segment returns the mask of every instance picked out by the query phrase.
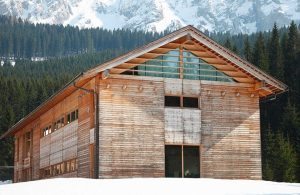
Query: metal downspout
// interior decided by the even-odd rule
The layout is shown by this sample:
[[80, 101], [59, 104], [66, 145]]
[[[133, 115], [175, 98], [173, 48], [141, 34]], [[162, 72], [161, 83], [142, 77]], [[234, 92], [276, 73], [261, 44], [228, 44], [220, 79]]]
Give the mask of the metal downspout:
[[94, 107], [95, 112], [94, 117], [95, 120], [94, 125], [95, 129], [94, 130], [94, 168], [93, 177], [94, 179], [98, 179], [99, 177], [99, 93], [98, 93], [94, 90], [92, 90], [84, 88], [78, 86], [77, 87], [75, 82], [73, 82], [73, 86], [78, 89], [85, 91], [91, 94], [93, 94], [94, 103], [95, 109]]

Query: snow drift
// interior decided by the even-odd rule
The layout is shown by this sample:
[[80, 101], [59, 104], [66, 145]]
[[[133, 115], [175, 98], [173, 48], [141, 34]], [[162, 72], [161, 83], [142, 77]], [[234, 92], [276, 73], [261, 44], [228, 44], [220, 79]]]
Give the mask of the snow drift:
[[94, 195], [98, 194], [105, 195], [119, 194], [138, 195], [155, 195], [162, 194], [183, 195], [190, 194], [188, 195], [211, 194], [269, 194], [300, 194], [300, 184], [292, 183], [281, 183], [264, 181], [242, 180], [232, 180], [210, 179], [191, 179], [169, 178], [151, 178], [143, 179], [139, 178], [133, 179], [102, 179], [96, 180], [92, 179], [72, 178], [58, 178], [13, 184], [1, 185], [0, 188], [0, 195], [57, 195], [63, 194], [68, 195]]

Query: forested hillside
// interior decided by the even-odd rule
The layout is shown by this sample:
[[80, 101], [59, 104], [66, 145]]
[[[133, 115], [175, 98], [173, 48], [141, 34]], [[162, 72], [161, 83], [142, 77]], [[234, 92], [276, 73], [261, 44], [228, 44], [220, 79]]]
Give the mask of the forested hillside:
[[[73, 27], [68, 27], [41, 24], [35, 25], [14, 18], [0, 17], [0, 57], [4, 63], [0, 68], [0, 134], [4, 133], [7, 129], [31, 111], [73, 77], [79, 73], [129, 50], [158, 38], [164, 34], [155, 34], [136, 31], [121, 30], [109, 31], [101, 29], [80, 29]], [[249, 35], [240, 34], [232, 36], [227, 33], [205, 33], [214, 39], [287, 84], [290, 92], [262, 100], [261, 103], [262, 150], [263, 164], [263, 178], [267, 180], [295, 182], [300, 182], [300, 70], [300, 29], [292, 22], [288, 27], [279, 29], [275, 26], [271, 32], [257, 33]], [[13, 166], [12, 143], [12, 138], [0, 140], [0, 180], [12, 178], [12, 170], [9, 166]], [[30, 61], [32, 57], [48, 58], [44, 61], [36, 62]], [[16, 61], [15, 66], [11, 66], [9, 61], [13, 57]]]
[[73, 55], [84, 53], [113, 49], [131, 49], [157, 38], [162, 35], [155, 33], [145, 33], [141, 31], [119, 30], [115, 30], [111, 31], [99, 28], [91, 29], [80, 29], [77, 27], [59, 25], [39, 24], [32, 24], [13, 17], [0, 16], [0, 57], [28, 58], [35, 57], [57, 57]]

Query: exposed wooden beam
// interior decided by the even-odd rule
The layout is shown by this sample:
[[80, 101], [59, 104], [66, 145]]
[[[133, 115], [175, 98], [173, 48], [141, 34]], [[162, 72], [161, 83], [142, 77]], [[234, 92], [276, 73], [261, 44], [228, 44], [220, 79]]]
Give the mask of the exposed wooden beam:
[[253, 79], [248, 78], [234, 77], [233, 78], [237, 81], [243, 83], [253, 83], [254, 82]]
[[231, 77], [237, 77], [244, 78], [248, 78], [247, 75], [238, 71], [222, 71], [222, 72]]

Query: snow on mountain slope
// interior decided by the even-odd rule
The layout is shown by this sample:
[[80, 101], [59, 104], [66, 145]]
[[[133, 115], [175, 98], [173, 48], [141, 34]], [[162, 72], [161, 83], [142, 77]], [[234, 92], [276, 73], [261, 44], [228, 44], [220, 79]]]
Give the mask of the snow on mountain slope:
[[212, 194], [216, 195], [221, 194], [237, 194], [241, 195], [245, 194], [249, 195], [278, 194], [283, 194], [287, 195], [292, 194], [300, 194], [300, 184], [292, 183], [280, 183], [263, 181], [243, 180], [232, 180], [210, 179], [198, 178], [200, 179], [160, 178], [152, 179], [154, 178], [143, 179], [139, 178], [135, 179], [103, 179], [97, 180], [93, 179], [71, 178], [62, 178], [56, 179], [41, 180], [14, 184], [0, 185], [0, 195], [19, 195], [23, 194], [32, 195], [46, 195], [61, 194], [84, 195], [84, 194], [91, 195], [97, 194], [108, 195], [119, 195], [123, 194], [134, 195], [142, 195], [165, 194], [180, 195], [187, 194], [191, 195], [208, 194]]
[[43, 23], [71, 25], [82, 27], [101, 27], [109, 29], [120, 28], [126, 28], [160, 32], [167, 29], [174, 30], [186, 25], [191, 24], [202, 30], [219, 31], [229, 31], [233, 33], [237, 33], [241, 32], [246, 33], [254, 32], [258, 30], [266, 30], [271, 29], [275, 21], [280, 26], [289, 24], [291, 20], [300, 21], [300, 0], [217, 0], [142, 0], [45, 0], [0, 0], [0, 14], [17, 16], [35, 23]]

